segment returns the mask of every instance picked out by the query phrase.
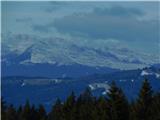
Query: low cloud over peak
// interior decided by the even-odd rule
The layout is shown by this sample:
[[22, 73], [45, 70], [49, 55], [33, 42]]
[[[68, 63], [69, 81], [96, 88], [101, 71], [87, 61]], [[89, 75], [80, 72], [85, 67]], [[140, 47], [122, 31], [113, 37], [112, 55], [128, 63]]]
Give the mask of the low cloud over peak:
[[[3, 1], [2, 8], [3, 17], [2, 22], [3, 33], [7, 34], [6, 33], [10, 31], [15, 34], [31, 34], [36, 35], [40, 37], [52, 37], [59, 36], [60, 38], [64, 38], [64, 41], [68, 41], [67, 38], [72, 41], [71, 43], [87, 45], [93, 44], [94, 48], [98, 46], [102, 48], [109, 44], [113, 44], [117, 39], [119, 43], [114, 46], [119, 48], [121, 44], [122, 45], [126, 44], [127, 46], [135, 51], [153, 54], [157, 56], [159, 49], [158, 45], [159, 41], [159, 29], [158, 10], [158, 6], [157, 2], [22, 2], [24, 3], [15, 2], [11, 5]], [[13, 43], [15, 42], [10, 39]], [[48, 9], [50, 11], [45, 11]], [[112, 42], [109, 40], [112, 39]]]
[[144, 14], [143, 12], [137, 9], [125, 8], [118, 6], [119, 7], [114, 7], [103, 9], [99, 8], [95, 8], [92, 12], [88, 13], [80, 14], [74, 14], [66, 16], [62, 18], [58, 18], [49, 26], [47, 27], [55, 27], [59, 32], [74, 35], [83, 35], [89, 37], [93, 39], [101, 39], [112, 38], [126, 40], [143, 40], [141, 41], [148, 40], [157, 40], [158, 34], [158, 21], [154, 21], [140, 20], [137, 17]]
[[144, 12], [139, 9], [133, 8], [127, 8], [120, 6], [111, 6], [113, 7], [103, 9], [101, 8], [95, 8], [94, 10], [94, 14], [101, 15], [106, 15], [120, 17], [130, 17], [141, 16], [145, 14]]

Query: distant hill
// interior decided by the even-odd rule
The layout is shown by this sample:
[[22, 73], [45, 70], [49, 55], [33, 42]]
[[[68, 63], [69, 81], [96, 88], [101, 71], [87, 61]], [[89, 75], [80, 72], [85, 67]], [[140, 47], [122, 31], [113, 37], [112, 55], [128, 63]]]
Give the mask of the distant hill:
[[26, 99], [30, 99], [31, 102], [37, 104], [42, 103], [48, 108], [50, 108], [50, 105], [55, 101], [57, 97], [61, 98], [63, 100], [72, 92], [70, 91], [75, 91], [76, 95], [78, 95], [87, 87], [88, 87], [92, 90], [93, 94], [97, 96], [104, 95], [107, 93], [111, 83], [114, 80], [118, 86], [122, 88], [127, 96], [130, 100], [135, 99], [138, 94], [139, 88], [141, 87], [142, 81], [146, 78], [148, 79], [152, 86], [155, 91], [160, 91], [160, 72], [159, 68], [153, 66], [151, 67], [142, 69], [128, 70], [123, 70], [110, 73], [98, 74], [90, 75], [77, 78], [63, 78], [31, 77], [16, 76], [4, 77], [2, 79], [2, 95], [6, 100], [7, 101], [13, 103], [17, 105], [25, 103]]

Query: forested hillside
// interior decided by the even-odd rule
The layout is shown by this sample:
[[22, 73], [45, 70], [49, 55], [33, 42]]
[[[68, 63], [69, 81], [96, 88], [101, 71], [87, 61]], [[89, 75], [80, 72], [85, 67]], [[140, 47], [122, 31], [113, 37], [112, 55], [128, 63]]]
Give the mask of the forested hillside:
[[101, 96], [97, 98], [93, 96], [89, 88], [85, 88], [87, 89], [78, 97], [75, 96], [73, 91], [71, 94], [66, 100], [62, 103], [60, 99], [57, 99], [56, 103], [53, 106], [51, 110], [47, 113], [43, 105], [39, 105], [39, 107], [35, 107], [35, 106], [30, 104], [28, 100], [27, 100], [25, 105], [23, 106], [19, 106], [19, 108], [18, 109], [11, 105], [6, 104], [4, 99], [2, 97], [1, 103], [1, 107], [2, 109], [1, 114], [2, 120], [159, 120], [160, 118], [160, 94], [159, 92], [155, 93], [152, 89], [148, 81], [149, 80], [144, 80], [143, 84], [140, 91], [139, 92], [138, 98], [131, 102], [128, 101], [123, 92], [120, 88], [118, 88], [114, 82], [112, 84], [110, 89], [106, 96]]

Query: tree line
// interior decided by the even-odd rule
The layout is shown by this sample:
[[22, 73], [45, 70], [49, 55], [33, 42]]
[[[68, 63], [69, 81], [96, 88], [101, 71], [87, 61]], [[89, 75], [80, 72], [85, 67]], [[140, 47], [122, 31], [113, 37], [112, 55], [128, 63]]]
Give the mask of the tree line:
[[121, 89], [113, 82], [106, 96], [94, 97], [91, 92], [89, 88], [88, 88], [81, 94], [77, 97], [75, 95], [73, 91], [69, 97], [63, 102], [62, 103], [60, 99], [57, 99], [55, 103], [52, 107], [51, 112], [47, 113], [43, 105], [39, 105], [39, 107], [35, 107], [34, 105], [30, 105], [29, 101], [27, 101], [25, 105], [20, 107], [16, 109], [11, 105], [7, 106], [4, 100], [2, 98], [1, 103], [1, 116], [2, 120], [160, 120], [160, 94], [159, 92], [155, 93], [153, 92], [148, 80], [144, 80], [138, 96], [134, 101], [130, 102], [129, 102]]

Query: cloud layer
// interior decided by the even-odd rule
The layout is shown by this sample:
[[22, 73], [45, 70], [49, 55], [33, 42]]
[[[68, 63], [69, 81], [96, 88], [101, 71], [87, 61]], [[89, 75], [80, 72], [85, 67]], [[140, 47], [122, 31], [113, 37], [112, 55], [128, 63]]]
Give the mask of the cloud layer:
[[[16, 34], [22, 34], [35, 35], [41, 37], [51, 37], [55, 38], [64, 39], [63, 46], [66, 46], [66, 42], [71, 45], [72, 44], [85, 48], [95, 49], [101, 50], [105, 52], [107, 51], [107, 47], [111, 46], [118, 49], [121, 48], [127, 48], [137, 52], [143, 52], [147, 54], [152, 54], [155, 56], [159, 56], [158, 49], [159, 51], [158, 44], [159, 40], [158, 36], [159, 32], [158, 25], [159, 27], [157, 3], [149, 2], [151, 3], [143, 2], [133, 2], [135, 3], [127, 2], [65, 2], [25, 2], [21, 3], [17, 2], [11, 3], [9, 4], [5, 2], [2, 6], [3, 16], [2, 23], [3, 32], [6, 34], [11, 31], [11, 33]], [[16, 43], [16, 39], [9, 39], [6, 44], [10, 45]], [[39, 42], [36, 38], [34, 41], [38, 43]], [[56, 39], [52, 39], [54, 43]]]
[[112, 38], [124, 40], [140, 40], [144, 41], [151, 40], [157, 40], [158, 38], [158, 21], [154, 21], [140, 20], [140, 15], [141, 17], [144, 13], [143, 12], [137, 9], [129, 9], [121, 7], [112, 7], [109, 9], [105, 9], [97, 8], [92, 11], [93, 12], [82, 14], [83, 13], [78, 14], [74, 14], [57, 19], [51, 24], [47, 27], [52, 27], [54, 26], [58, 31], [62, 33], [66, 33], [72, 35], [81, 35], [89, 37], [93, 39], [99, 39], [97, 38], [103, 39]]

